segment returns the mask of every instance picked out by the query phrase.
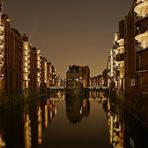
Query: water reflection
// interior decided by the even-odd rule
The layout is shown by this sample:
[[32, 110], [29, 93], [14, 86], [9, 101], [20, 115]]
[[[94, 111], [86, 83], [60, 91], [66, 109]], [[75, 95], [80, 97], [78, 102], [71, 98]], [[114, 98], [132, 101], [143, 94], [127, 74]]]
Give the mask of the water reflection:
[[[108, 147], [112, 147], [117, 148], [148, 147], [146, 139], [148, 138], [148, 129], [144, 128], [138, 121], [129, 114], [122, 108], [122, 104], [119, 105], [116, 101], [108, 98], [106, 96], [103, 92], [92, 91], [85, 95], [75, 95], [69, 94], [65, 96], [63, 92], [61, 94], [60, 92], [52, 93], [50, 97], [46, 99], [39, 100], [8, 110], [4, 112], [0, 113], [0, 148], [34, 148], [39, 146], [42, 147], [49, 147], [53, 148], [57, 146], [58, 142], [65, 147], [72, 147], [66, 144], [75, 141], [75, 147], [81, 146], [82, 147], [92, 147], [94, 148], [99, 146], [107, 148]], [[102, 142], [104, 137], [106, 138], [106, 145]], [[109, 137], [105, 135], [105, 131], [108, 133]], [[75, 124], [75, 126], [71, 126], [69, 123]], [[103, 130], [102, 126], [107, 128]], [[66, 131], [62, 129], [66, 127]], [[48, 144], [48, 142], [51, 138], [51, 140]], [[90, 141], [91, 145], [88, 145]]]
[[[45, 125], [44, 125], [46, 129], [48, 126], [48, 121], [49, 123], [48, 116], [49, 116], [48, 111], [48, 105], [45, 105]], [[49, 101], [49, 100], [48, 99], [48, 101]]]
[[84, 95], [66, 95], [65, 97], [66, 107], [66, 111], [67, 117], [70, 122], [71, 123], [75, 124], [76, 123], [80, 123], [83, 117], [87, 117], [89, 116], [90, 108], [90, 102], [88, 96], [86, 95], [82, 96]]
[[65, 92], [63, 91], [55, 91], [51, 90], [50, 93], [49, 97], [50, 95], [50, 100], [56, 100], [61, 101], [65, 99]]
[[107, 102], [106, 106], [103, 106], [103, 108], [105, 107], [104, 111], [105, 110], [107, 109], [107, 113], [108, 125], [109, 130], [110, 142], [113, 146], [115, 148], [133, 148], [138, 147], [136, 148], [148, 147], [148, 142], [147, 144], [146, 140], [148, 137], [148, 129], [145, 127], [137, 120], [126, 111], [123, 108], [123, 104], [118, 105], [120, 104], [117, 101], [108, 99]]
[[55, 101], [48, 99], [41, 102], [36, 102], [38, 103], [28, 105], [28, 104], [24, 106], [24, 111], [22, 113], [24, 117], [24, 124], [23, 122], [24, 128], [24, 148], [30, 148], [35, 145], [43, 143], [42, 142], [43, 136], [43, 132], [49, 125], [49, 124], [52, 120], [56, 114], [57, 113], [57, 109]]
[[42, 111], [40, 107], [40, 105], [37, 110], [37, 115], [38, 119], [37, 117], [38, 129], [38, 144], [41, 144], [42, 142]]
[[31, 148], [31, 121], [29, 115], [29, 113], [25, 113], [24, 116], [24, 136], [25, 148]]
[[106, 107], [107, 105], [107, 112], [108, 126], [109, 130], [110, 142], [113, 146], [115, 148], [123, 148], [124, 146], [124, 123], [123, 121], [124, 115], [123, 115], [121, 110], [117, 110], [120, 108], [117, 108], [116, 104], [111, 102], [108, 98], [107, 102]]
[[5, 148], [6, 146], [3, 135], [3, 131], [0, 131], [0, 148]]
[[91, 101], [95, 101], [99, 103], [103, 103], [101, 104], [105, 105], [105, 103], [107, 100], [106, 94], [104, 92], [100, 91], [90, 91], [89, 94], [89, 100]]

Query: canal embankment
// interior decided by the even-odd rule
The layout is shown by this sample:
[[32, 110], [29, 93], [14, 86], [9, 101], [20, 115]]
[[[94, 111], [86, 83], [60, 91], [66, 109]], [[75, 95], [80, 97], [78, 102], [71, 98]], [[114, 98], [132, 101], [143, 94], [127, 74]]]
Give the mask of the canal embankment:
[[129, 93], [127, 94], [120, 91], [116, 91], [116, 93], [113, 93], [118, 102], [120, 106], [121, 107], [123, 108], [128, 112], [135, 118], [139, 121], [148, 129], [148, 94], [139, 94], [135, 92], [133, 93]]
[[46, 98], [48, 96], [47, 93], [36, 94], [35, 92], [34, 94], [27, 96], [27, 97], [22, 94], [18, 94], [20, 93], [16, 94], [4, 95], [4, 94], [0, 96], [0, 98], [4, 98], [2, 99], [0, 99], [0, 111], [3, 110], [9, 109], [9, 108], [24, 104], [25, 104], [34, 100], [39, 99]]

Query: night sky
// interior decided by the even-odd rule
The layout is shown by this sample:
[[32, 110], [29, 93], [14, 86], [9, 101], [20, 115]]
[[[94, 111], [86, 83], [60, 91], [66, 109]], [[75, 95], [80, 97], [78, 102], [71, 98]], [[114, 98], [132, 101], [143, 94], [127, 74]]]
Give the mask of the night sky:
[[43, 56], [46, 56], [49, 61], [55, 66], [57, 70], [57, 74], [64, 78], [69, 65], [75, 64], [80, 65], [88, 65], [90, 68], [92, 76], [99, 74], [106, 68], [107, 58], [109, 53], [109, 49], [112, 47], [112, 43], [114, 32], [118, 32], [118, 21], [122, 19], [127, 15], [133, 0], [5, 0], [4, 5], [4, 12], [8, 15], [11, 20], [11, 26], [17, 29], [21, 34], [26, 33], [30, 35], [30, 41], [34, 46], [39, 48]]

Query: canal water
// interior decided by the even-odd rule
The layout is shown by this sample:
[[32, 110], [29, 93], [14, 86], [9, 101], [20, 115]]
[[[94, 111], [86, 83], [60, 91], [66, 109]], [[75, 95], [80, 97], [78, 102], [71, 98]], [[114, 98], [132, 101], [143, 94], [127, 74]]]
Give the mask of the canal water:
[[42, 98], [20, 106], [3, 111], [1, 111], [0, 116], [0, 148], [99, 148], [125, 148], [147, 148], [148, 130], [144, 127], [135, 119], [132, 116], [122, 109], [122, 105], [119, 106], [115, 99], [110, 99], [107, 95], [100, 92], [93, 91], [86, 95], [66, 94], [63, 92], [50, 93], [52, 94], [47, 98]]

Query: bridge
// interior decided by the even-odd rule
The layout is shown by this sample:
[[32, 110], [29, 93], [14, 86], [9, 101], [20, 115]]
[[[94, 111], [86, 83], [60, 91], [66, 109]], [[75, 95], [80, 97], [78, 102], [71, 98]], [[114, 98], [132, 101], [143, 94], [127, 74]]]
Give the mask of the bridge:
[[64, 96], [62, 97], [53, 97], [49, 98], [50, 100], [55, 101], [63, 101], [65, 99]]
[[[104, 89], [102, 90], [107, 89], [108, 89], [108, 87], [102, 86], [91, 86], [87, 88], [90, 90], [99, 90]], [[51, 90], [65, 90], [65, 87], [57, 86], [59, 87], [55, 86], [53, 87], [48, 88]]]
[[102, 102], [107, 100], [107, 98], [103, 97], [105, 98], [94, 98], [90, 97], [89, 100], [93, 102]]
[[48, 88], [51, 90], [64, 90], [65, 88], [66, 87], [61, 87], [57, 86], [59, 87], [55, 86], [53, 87]]
[[90, 85], [89, 90], [99, 90], [104, 89], [102, 90], [107, 89], [108, 89], [108, 87], [102, 86], [91, 86]]

